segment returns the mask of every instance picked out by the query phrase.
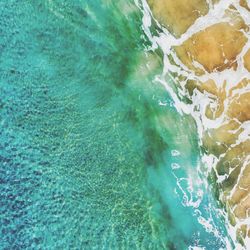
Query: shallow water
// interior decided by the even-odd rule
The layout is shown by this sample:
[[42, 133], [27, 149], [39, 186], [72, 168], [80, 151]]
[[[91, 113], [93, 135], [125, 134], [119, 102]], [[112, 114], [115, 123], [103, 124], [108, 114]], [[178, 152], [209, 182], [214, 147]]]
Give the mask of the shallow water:
[[207, 249], [225, 249], [226, 233], [218, 208], [200, 171], [199, 150], [195, 124], [190, 117], [180, 115], [175, 109], [172, 101], [162, 86], [153, 80], [161, 70], [161, 57], [156, 53], [145, 51], [149, 44], [141, 27], [142, 14], [133, 2], [121, 1], [36, 1], [12, 1], [0, 2], [1, 19], [0, 60], [0, 117], [1, 121], [0, 160], [0, 249], [186, 249], [197, 246]]

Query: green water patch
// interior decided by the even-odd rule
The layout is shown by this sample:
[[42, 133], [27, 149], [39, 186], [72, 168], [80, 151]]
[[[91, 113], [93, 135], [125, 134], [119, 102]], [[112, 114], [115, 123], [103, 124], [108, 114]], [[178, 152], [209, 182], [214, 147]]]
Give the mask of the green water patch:
[[[21, 2], [12, 0], [1, 3], [1, 33], [0, 46], [1, 50], [0, 75], [0, 120], [1, 124], [0, 157], [0, 248], [5, 249], [185, 249], [190, 245], [194, 245], [198, 237], [195, 233], [202, 230], [202, 240], [213, 246], [220, 246], [221, 242], [208, 238], [204, 228], [200, 226], [193, 214], [192, 207], [188, 210], [181, 204], [182, 194], [175, 194], [176, 178], [171, 171], [171, 163], [183, 164], [192, 168], [197, 160], [198, 154], [194, 123], [189, 118], [180, 116], [173, 106], [163, 87], [153, 82], [154, 76], [161, 71], [161, 59], [154, 53], [145, 53], [144, 49], [148, 44], [141, 29], [141, 15], [133, 2], [115, 1], [26, 1]], [[183, 156], [177, 160], [172, 157], [171, 150], [179, 150]], [[163, 102], [164, 106], [159, 105], [159, 101]], [[186, 174], [184, 170], [179, 175]]]

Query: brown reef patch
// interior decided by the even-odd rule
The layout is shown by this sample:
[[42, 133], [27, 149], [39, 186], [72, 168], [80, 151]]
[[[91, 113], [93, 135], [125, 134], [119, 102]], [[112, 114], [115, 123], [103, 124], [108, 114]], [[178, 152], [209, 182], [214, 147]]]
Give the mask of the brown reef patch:
[[[181, 46], [175, 47], [175, 51], [180, 59], [189, 69], [194, 71], [198, 75], [202, 75], [206, 71], [210, 73], [214, 71], [222, 71], [228, 68], [234, 67], [235, 69], [237, 66], [236, 57], [241, 51], [243, 47], [246, 43], [247, 39], [241, 31], [236, 27], [228, 23], [218, 23], [207, 28], [195, 34], [190, 38], [184, 42]], [[195, 66], [195, 62], [200, 64], [202, 67]]]
[[148, 3], [155, 18], [173, 34], [177, 37], [179, 37], [186, 32], [189, 27], [194, 23], [196, 19], [208, 13], [208, 5], [206, 0], [147, 0]]
[[250, 49], [249, 49], [244, 56], [244, 65], [246, 69], [250, 72]]

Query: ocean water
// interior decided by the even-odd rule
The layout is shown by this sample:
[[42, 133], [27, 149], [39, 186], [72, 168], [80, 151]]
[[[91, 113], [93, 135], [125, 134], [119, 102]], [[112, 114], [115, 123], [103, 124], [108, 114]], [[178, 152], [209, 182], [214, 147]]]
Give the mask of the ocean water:
[[177, 113], [171, 98], [160, 84], [154, 78], [161, 73], [162, 63], [161, 52], [148, 50], [150, 45], [142, 28], [142, 13], [133, 1], [95, 0], [55, 1], [10, 0], [0, 2], [0, 50], [1, 54], [0, 69], [0, 212], [0, 249], [179, 249], [226, 249], [231, 240], [226, 231], [220, 209], [202, 172], [196, 127], [193, 118]]

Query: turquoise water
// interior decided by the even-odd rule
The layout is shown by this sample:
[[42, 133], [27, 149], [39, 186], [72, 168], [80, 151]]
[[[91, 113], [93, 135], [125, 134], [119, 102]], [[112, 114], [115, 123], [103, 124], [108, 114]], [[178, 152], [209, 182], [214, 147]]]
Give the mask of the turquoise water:
[[[200, 246], [206, 249], [225, 249], [225, 232], [222, 220], [208, 206], [217, 207], [208, 189], [200, 184], [199, 189], [204, 191], [199, 208], [188, 205], [187, 201], [201, 199], [196, 196], [192, 198], [185, 178], [192, 172], [196, 173], [196, 168], [199, 161], [199, 152], [195, 125], [191, 118], [183, 116], [177, 113], [170, 98], [164, 89], [153, 81], [154, 77], [161, 72], [161, 57], [155, 53], [144, 51], [148, 44], [141, 28], [141, 14], [132, 1], [79, 1], [23, 1], [13, 0], [0, 2], [1, 24], [0, 49], [1, 53], [0, 70], [0, 120], [1, 124], [0, 157], [0, 249], [186, 249], [190, 246]], [[207, 231], [198, 221], [198, 213], [210, 219], [214, 227], [220, 232], [219, 236]], [[196, 174], [191, 174], [196, 182]]]

